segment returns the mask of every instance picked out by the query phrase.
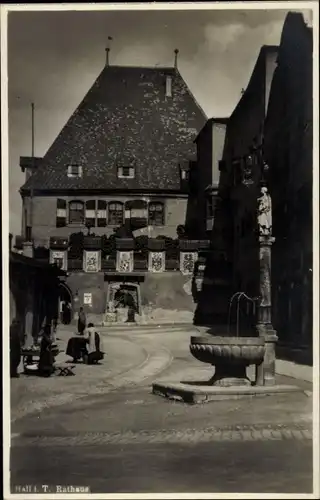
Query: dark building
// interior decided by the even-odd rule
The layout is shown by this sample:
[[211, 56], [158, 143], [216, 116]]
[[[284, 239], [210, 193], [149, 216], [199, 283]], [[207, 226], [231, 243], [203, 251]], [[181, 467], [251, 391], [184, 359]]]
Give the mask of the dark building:
[[272, 233], [275, 239], [272, 249], [272, 321], [279, 337], [279, 343], [297, 347], [312, 346], [312, 129], [312, 30], [307, 27], [301, 14], [289, 13], [284, 24], [279, 47], [262, 47], [248, 85], [234, 111], [228, 121], [219, 188], [222, 198], [229, 203], [230, 210], [223, 212], [224, 226], [232, 236], [225, 244], [228, 257], [232, 264], [232, 292], [244, 291], [251, 297], [259, 296], [259, 247], [257, 235], [257, 201], [262, 183], [267, 186], [272, 200]]
[[192, 180], [190, 187], [187, 215], [187, 222], [190, 227], [189, 233], [196, 238], [205, 239], [210, 239], [214, 221], [215, 207], [217, 203], [220, 175], [220, 162], [222, 159], [225, 141], [226, 128], [228, 120], [227, 118], [211, 118], [206, 123], [198, 135], [195, 141], [197, 146], [197, 161], [192, 164], [192, 169], [190, 173]]
[[208, 241], [209, 245], [198, 251], [198, 260], [195, 271], [195, 280], [198, 289], [197, 304], [195, 315], [195, 323], [202, 324], [225, 323], [227, 315], [228, 301], [230, 294], [230, 264], [227, 260], [227, 255], [225, 245], [225, 230], [224, 221], [221, 216], [220, 171], [224, 148], [228, 118], [211, 118], [206, 123], [196, 138], [197, 152], [197, 160], [192, 166], [190, 173], [190, 186], [187, 213], [187, 229], [192, 238]]
[[19, 322], [20, 330], [21, 343], [27, 346], [31, 345], [37, 338], [44, 323], [51, 324], [58, 315], [58, 306], [61, 280], [65, 273], [55, 265], [51, 265], [15, 252], [10, 251], [9, 262], [10, 311], [10, 326], [15, 319]]
[[[163, 240], [177, 238], [177, 228], [186, 222], [190, 164], [196, 159], [195, 139], [207, 119], [187, 86], [177, 68], [153, 68], [109, 66], [108, 62], [95, 82], [43, 158], [21, 158], [21, 167], [26, 173], [26, 181], [21, 190], [23, 204], [22, 237], [33, 242], [35, 256], [45, 255], [68, 272], [64, 300], [70, 303], [75, 313], [82, 304], [93, 315], [103, 315], [113, 301], [115, 291], [123, 281], [134, 290], [139, 315], [151, 316], [154, 308], [164, 310], [173, 308], [191, 313], [193, 306], [192, 298], [184, 293], [185, 278], [176, 278], [181, 264], [172, 264]], [[172, 279], [176, 280], [178, 297], [169, 293], [169, 304], [166, 298], [172, 287]], [[145, 244], [138, 248], [135, 239], [145, 237]], [[161, 282], [162, 293], [156, 293]]]
[[[259, 173], [254, 170], [252, 179], [248, 179], [248, 184], [242, 182], [243, 159], [252, 153], [253, 147], [261, 147], [264, 136], [264, 125], [267, 114], [271, 84], [277, 61], [278, 48], [273, 46], [263, 46], [260, 52], [247, 87], [244, 91], [238, 104], [228, 120], [225, 145], [223, 156], [225, 171], [221, 173], [220, 188], [229, 199], [231, 210], [228, 218], [225, 222], [231, 235], [227, 251], [229, 258], [233, 263], [233, 292], [245, 291], [251, 295], [255, 295], [256, 290], [259, 279], [257, 269], [252, 267], [257, 258], [257, 246], [252, 227], [256, 209], [256, 202], [258, 194], [256, 185], [259, 179]], [[248, 189], [252, 183], [255, 189]]]
[[270, 192], [273, 203], [273, 233], [276, 239], [273, 248], [273, 316], [274, 326], [279, 333], [280, 341], [298, 347], [312, 347], [312, 316], [313, 218], [312, 214], [313, 198], [313, 42], [312, 29], [306, 25], [302, 15], [298, 13], [289, 13], [285, 21], [280, 42], [277, 65], [271, 86], [268, 113], [265, 124], [265, 157], [270, 166]]
[[[249, 189], [240, 182], [242, 158], [248, 154], [253, 144], [261, 144], [264, 130], [264, 121], [266, 116], [271, 83], [277, 56], [277, 47], [263, 46], [260, 52], [247, 87], [243, 92], [240, 101], [228, 119], [210, 119], [197, 138], [197, 161], [199, 190], [194, 197], [198, 202], [199, 215], [196, 226], [203, 229], [210, 229], [209, 234], [211, 251], [204, 256], [204, 280], [202, 290], [198, 300], [196, 317], [199, 323], [217, 323], [225, 324], [228, 320], [230, 300], [234, 293], [243, 291], [255, 296], [259, 281], [259, 270], [253, 263], [258, 262], [258, 246], [254, 233], [250, 229], [255, 215], [257, 194], [256, 190]], [[204, 220], [209, 225], [204, 228]]]

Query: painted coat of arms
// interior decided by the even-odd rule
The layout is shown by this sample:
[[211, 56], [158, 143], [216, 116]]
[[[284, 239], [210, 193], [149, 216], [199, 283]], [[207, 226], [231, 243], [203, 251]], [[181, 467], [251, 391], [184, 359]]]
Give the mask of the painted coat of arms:
[[150, 252], [149, 255], [149, 270], [152, 272], [160, 272], [164, 271], [165, 267], [165, 257], [164, 252]]
[[84, 268], [85, 272], [99, 272], [100, 270], [100, 252], [98, 251], [85, 251], [84, 254]]
[[194, 252], [181, 252], [181, 256], [180, 269], [182, 273], [182, 274], [187, 275], [193, 274], [194, 270], [195, 262], [196, 262], [197, 254]]
[[133, 269], [133, 253], [131, 252], [119, 252], [118, 257], [118, 269], [116, 269], [120, 272], [131, 272]]

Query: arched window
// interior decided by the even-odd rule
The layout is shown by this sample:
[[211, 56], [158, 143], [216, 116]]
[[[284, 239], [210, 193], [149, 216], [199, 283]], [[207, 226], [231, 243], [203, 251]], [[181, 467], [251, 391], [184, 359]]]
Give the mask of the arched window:
[[83, 202], [79, 201], [71, 201], [69, 204], [69, 223], [72, 224], [82, 224], [84, 223], [85, 215], [85, 206]]
[[123, 204], [119, 202], [110, 202], [108, 208], [108, 224], [111, 225], [118, 226], [123, 224], [124, 214]]
[[153, 202], [149, 204], [148, 213], [149, 225], [153, 225], [157, 226], [158, 225], [164, 225], [164, 207], [163, 203], [159, 202]]

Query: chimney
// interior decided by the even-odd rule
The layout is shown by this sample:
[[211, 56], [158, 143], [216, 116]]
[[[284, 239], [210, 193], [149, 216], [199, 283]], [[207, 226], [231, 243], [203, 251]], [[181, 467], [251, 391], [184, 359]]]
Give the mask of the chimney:
[[28, 241], [24, 241], [26, 242], [23, 242], [23, 252], [22, 252], [24, 256], [31, 258], [33, 258], [33, 242]]
[[177, 49], [174, 50], [175, 55], [174, 62], [174, 68], [177, 69], [177, 63], [179, 50]]
[[105, 50], [106, 54], [106, 66], [109, 66], [109, 55], [110, 49], [108, 46]]

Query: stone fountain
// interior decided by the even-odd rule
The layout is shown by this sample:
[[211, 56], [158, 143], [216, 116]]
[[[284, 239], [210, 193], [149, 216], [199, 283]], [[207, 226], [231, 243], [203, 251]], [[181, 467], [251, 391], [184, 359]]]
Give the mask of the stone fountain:
[[257, 337], [250, 338], [226, 337], [218, 337], [195, 336], [191, 338], [190, 351], [194, 357], [200, 361], [215, 366], [215, 373], [208, 383], [214, 386], [224, 387], [241, 386], [252, 386], [251, 382], [247, 375], [246, 370], [249, 365], [259, 366], [263, 362], [265, 351], [265, 346], [264, 339]]
[[[230, 327], [230, 312], [233, 299], [238, 296], [237, 323], [236, 321], [237, 336], [208, 335], [198, 336], [192, 336], [189, 347], [191, 354], [198, 360], [216, 367], [213, 376], [207, 381], [191, 381], [187, 382], [173, 381], [154, 383], [152, 389], [154, 394], [189, 403], [202, 403], [212, 400], [231, 399], [248, 396], [267, 395], [278, 393], [283, 393], [301, 390], [297, 387], [289, 385], [277, 385], [275, 375], [275, 345], [277, 341], [277, 336], [272, 326], [271, 319], [271, 246], [274, 241], [272, 235], [271, 200], [266, 188], [262, 187], [258, 204], [260, 286], [258, 304], [258, 321], [256, 325], [256, 336], [247, 337], [239, 336], [239, 301], [244, 296], [255, 304], [257, 299], [250, 298], [243, 292], [238, 292], [231, 298], [229, 310], [229, 318], [228, 322]], [[250, 380], [246, 372], [249, 365], [255, 365], [255, 380]]]

